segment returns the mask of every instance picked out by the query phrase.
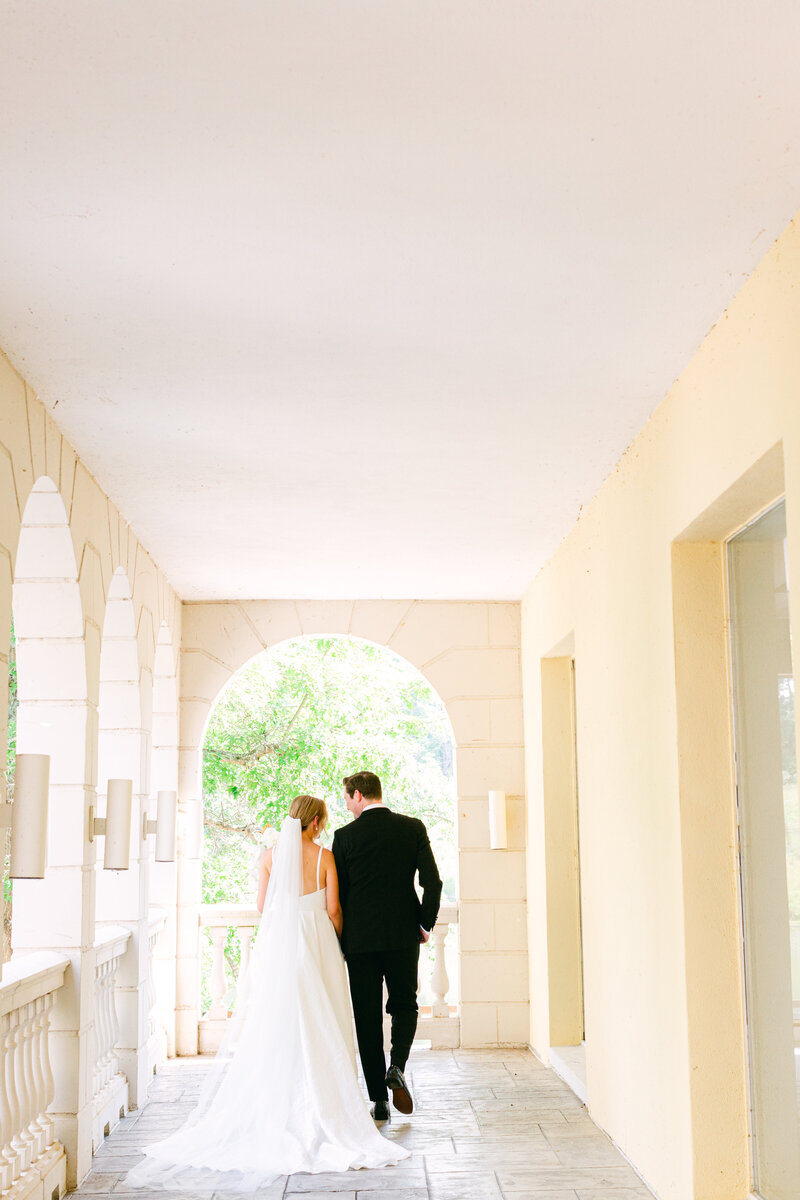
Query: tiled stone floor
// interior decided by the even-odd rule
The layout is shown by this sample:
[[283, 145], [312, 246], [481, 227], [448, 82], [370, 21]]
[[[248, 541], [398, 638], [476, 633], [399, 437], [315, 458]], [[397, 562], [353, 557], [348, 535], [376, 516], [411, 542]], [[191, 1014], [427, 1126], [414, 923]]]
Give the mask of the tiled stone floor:
[[[584, 1107], [562, 1081], [525, 1050], [469, 1051], [414, 1051], [407, 1072], [415, 1099], [415, 1114], [405, 1118], [393, 1111], [392, 1123], [384, 1127], [384, 1134], [409, 1148], [413, 1155], [396, 1167], [322, 1175], [295, 1174], [256, 1194], [258, 1199], [335, 1200], [529, 1200], [653, 1200], [650, 1192], [604, 1134], [591, 1122]], [[148, 1105], [127, 1117], [109, 1136], [95, 1158], [92, 1171], [74, 1197], [125, 1197], [124, 1175], [140, 1155], [140, 1147], [165, 1136], [185, 1119], [192, 1107], [209, 1061], [200, 1059], [183, 1059], [170, 1062], [152, 1084]], [[127, 1200], [164, 1200], [164, 1193], [127, 1192]], [[212, 1200], [212, 1193], [186, 1193], [183, 1200]]]

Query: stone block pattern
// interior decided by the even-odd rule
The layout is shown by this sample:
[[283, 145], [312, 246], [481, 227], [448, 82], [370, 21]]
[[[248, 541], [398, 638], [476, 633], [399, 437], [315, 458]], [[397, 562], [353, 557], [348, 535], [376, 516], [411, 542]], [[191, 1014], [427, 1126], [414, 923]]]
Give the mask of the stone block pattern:
[[[413, 1051], [407, 1071], [416, 1111], [407, 1118], [394, 1111], [382, 1134], [407, 1148], [411, 1156], [393, 1168], [285, 1176], [257, 1194], [260, 1200], [378, 1200], [584, 1200], [652, 1200], [652, 1194], [607, 1136], [594, 1124], [583, 1105], [560, 1079], [526, 1050]], [[148, 1107], [122, 1122], [94, 1158], [92, 1171], [76, 1194], [76, 1200], [105, 1200], [138, 1194], [125, 1189], [125, 1174], [141, 1158], [142, 1147], [165, 1137], [181, 1124], [192, 1110], [209, 1063], [205, 1059], [177, 1059], [152, 1083]], [[211, 1191], [195, 1194], [213, 1200]]]
[[[51, 756], [47, 870], [43, 881], [20, 881], [15, 885], [12, 939], [15, 950], [56, 949], [68, 956], [71, 966], [52, 1015], [52, 1058], [56, 1098], [50, 1113], [68, 1156], [67, 1184], [72, 1187], [89, 1169], [91, 1152], [94, 949], [97, 922], [116, 917], [96, 879], [98, 841], [88, 841], [88, 815], [109, 775], [132, 778], [143, 805], [148, 789], [152, 715], [151, 695], [156, 641], [168, 629], [170, 644], [180, 644], [181, 601], [60, 431], [50, 412], [0, 353], [0, 661], [7, 664], [13, 597], [19, 685], [17, 749]], [[146, 860], [153, 851], [138, 839], [134, 822], [132, 869], [120, 886], [136, 883], [136, 895], [130, 898], [133, 927], [146, 934], [148, 898]], [[124, 627], [114, 618], [114, 587], [125, 589]], [[104, 722], [99, 721], [102, 649], [107, 690]], [[0, 703], [0, 736], [5, 741], [7, 702]], [[98, 779], [98, 753], [105, 737], [103, 780]], [[131, 1062], [128, 1073], [142, 1075], [142, 1063]], [[170, 751], [177, 772], [177, 733]], [[177, 681], [173, 719], [177, 723]]]

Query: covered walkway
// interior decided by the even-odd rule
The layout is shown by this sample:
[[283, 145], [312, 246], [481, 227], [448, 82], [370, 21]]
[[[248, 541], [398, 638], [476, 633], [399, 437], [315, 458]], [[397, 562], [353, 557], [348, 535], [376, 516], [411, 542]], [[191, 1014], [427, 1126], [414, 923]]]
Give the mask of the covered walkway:
[[[383, 776], [388, 806], [445, 822], [448, 895], [421, 961], [419, 1049], [411, 1066], [418, 1111], [384, 1131], [413, 1152], [400, 1170], [282, 1180], [274, 1195], [434, 1199], [643, 1200], [715, 1200], [800, 1200], [800, 703], [796, 703], [800, 572], [800, 6], [792, 0], [739, 3], [292, 0], [0, 2], [0, 743], [0, 921], [0, 1200], [63, 1200], [68, 1193], [132, 1200], [123, 1181], [140, 1148], [183, 1119], [227, 1027], [259, 922], [252, 895], [211, 841], [221, 829], [242, 840], [241, 863], [296, 795], [313, 789], [344, 822], [341, 778], [365, 767]], [[219, 699], [247, 665], [294, 645], [346, 638], [410, 671], [415, 682], [398, 713], [378, 713], [369, 676], [340, 686], [370, 703], [357, 717], [287, 688], [297, 706], [284, 722], [269, 697], [230, 754], [208, 738]], [[347, 762], [309, 778], [306, 746], [327, 746], [342, 731]], [[435, 737], [414, 688], [425, 686], [449, 728]], [[396, 758], [399, 726], [421, 732], [416, 762]], [[302, 731], [294, 716], [315, 710], [324, 732]], [[586, 1107], [549, 1066], [581, 1085]]]
[[[386, 1134], [409, 1148], [413, 1156], [398, 1168], [339, 1174], [297, 1175], [279, 1180], [271, 1189], [258, 1194], [266, 1200], [296, 1194], [312, 1200], [329, 1196], [341, 1200], [386, 1194], [392, 1200], [501, 1200], [502, 1196], [538, 1200], [644, 1200], [652, 1195], [613, 1144], [590, 1119], [585, 1108], [562, 1081], [524, 1049], [415, 1051], [409, 1067], [417, 1111], [408, 1119], [395, 1113]], [[141, 1147], [170, 1133], [190, 1111], [210, 1060], [186, 1058], [170, 1061], [153, 1082], [147, 1107], [126, 1117], [104, 1143], [76, 1197], [124, 1196], [124, 1174], [138, 1159]]]

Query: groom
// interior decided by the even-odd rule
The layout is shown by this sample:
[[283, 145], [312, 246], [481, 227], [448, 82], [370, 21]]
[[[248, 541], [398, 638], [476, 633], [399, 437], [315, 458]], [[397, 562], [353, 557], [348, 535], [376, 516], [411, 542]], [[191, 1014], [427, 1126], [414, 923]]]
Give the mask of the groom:
[[[388, 1090], [392, 1090], [394, 1106], [402, 1113], [412, 1113], [413, 1102], [403, 1073], [416, 1029], [419, 946], [427, 941], [438, 914], [442, 885], [424, 824], [420, 820], [396, 813], [383, 806], [380, 778], [364, 770], [343, 780], [347, 805], [356, 820], [336, 831], [332, 847], [338, 874], [343, 917], [342, 949], [346, 958], [360, 1057], [376, 1123], [389, 1120]], [[391, 1016], [391, 1061], [387, 1072], [383, 1045], [382, 1004], [384, 979], [388, 994], [386, 1009]], [[413, 884], [418, 873], [423, 895], [421, 903]]]

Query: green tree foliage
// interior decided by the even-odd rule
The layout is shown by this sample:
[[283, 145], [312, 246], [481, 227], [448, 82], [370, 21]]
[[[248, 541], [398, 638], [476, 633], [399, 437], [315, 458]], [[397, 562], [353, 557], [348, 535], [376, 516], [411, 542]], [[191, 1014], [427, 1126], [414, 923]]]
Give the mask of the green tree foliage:
[[[330, 821], [323, 841], [329, 845], [334, 830], [351, 819], [343, 800], [342, 778], [360, 769], [370, 769], [381, 777], [385, 802], [394, 809], [421, 818], [426, 823], [448, 897], [456, 896], [455, 789], [452, 736], [444, 706], [422, 676], [405, 660], [383, 647], [347, 638], [314, 638], [287, 642], [257, 658], [235, 677], [217, 701], [208, 726], [203, 754], [205, 833], [203, 903], [253, 903], [254, 887], [251, 871], [257, 840], [266, 824], [279, 828], [295, 794], [314, 794], [327, 800]], [[236, 972], [238, 950], [232, 933], [226, 951], [230, 968]]]
[[335, 828], [351, 819], [342, 799], [342, 776], [368, 768], [381, 776], [386, 803], [398, 810], [422, 818], [427, 825], [445, 883], [445, 894], [455, 895], [455, 801], [452, 740], [444, 706], [424, 679], [405, 661], [384, 648], [347, 638], [319, 638], [289, 642], [258, 658], [238, 674], [216, 703], [205, 735], [203, 780], [206, 836], [204, 880], [204, 902], [245, 902], [253, 899], [249, 870], [255, 843], [265, 825], [279, 827], [295, 794], [316, 794], [327, 800], [330, 816], [327, 841]]

